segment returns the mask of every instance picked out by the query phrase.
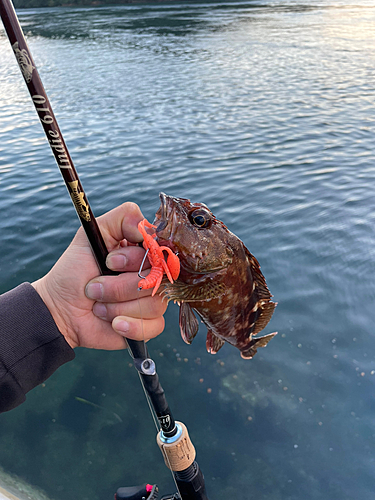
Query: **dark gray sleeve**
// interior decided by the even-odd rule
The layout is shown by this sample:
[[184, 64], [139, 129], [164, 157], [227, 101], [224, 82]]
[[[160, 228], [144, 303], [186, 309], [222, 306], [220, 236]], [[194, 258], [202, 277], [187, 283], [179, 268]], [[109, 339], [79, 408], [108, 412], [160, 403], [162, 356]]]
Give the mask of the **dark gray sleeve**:
[[30, 284], [25, 283], [12, 290], [0, 296], [0, 412], [10, 410], [23, 402], [27, 392], [47, 379], [58, 367], [74, 358], [74, 352], [58, 329], [48, 309], [39, 295]]

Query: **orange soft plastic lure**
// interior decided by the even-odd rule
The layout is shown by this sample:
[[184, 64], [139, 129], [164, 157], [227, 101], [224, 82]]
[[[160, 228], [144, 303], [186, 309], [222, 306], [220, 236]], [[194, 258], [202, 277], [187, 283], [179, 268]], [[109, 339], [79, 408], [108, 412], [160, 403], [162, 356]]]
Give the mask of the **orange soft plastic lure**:
[[[180, 262], [178, 256], [169, 248], [164, 246], [160, 246], [156, 240], [156, 234], [151, 235], [146, 231], [146, 227], [149, 228], [156, 229], [157, 226], [151, 224], [144, 218], [138, 225], [138, 229], [141, 233], [144, 239], [143, 244], [144, 249], [148, 252], [147, 256], [151, 265], [151, 272], [138, 283], [138, 287], [140, 290], [154, 288], [152, 295], [153, 297], [160, 286], [164, 273], [167, 275], [168, 279], [171, 283], [178, 278], [180, 271]], [[164, 251], [168, 253], [167, 260], [165, 258]]]

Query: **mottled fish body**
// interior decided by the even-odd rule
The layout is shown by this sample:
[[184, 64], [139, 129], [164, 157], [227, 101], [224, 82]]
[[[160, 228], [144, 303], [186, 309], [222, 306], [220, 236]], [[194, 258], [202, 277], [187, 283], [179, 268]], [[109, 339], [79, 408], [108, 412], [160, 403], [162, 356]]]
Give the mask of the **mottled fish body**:
[[163, 292], [167, 299], [178, 302], [180, 306], [180, 314], [179, 319], [181, 334], [185, 342], [190, 344], [197, 333], [199, 325], [194, 313], [195, 311], [207, 327], [207, 339], [206, 343], [208, 352], [215, 354], [226, 341], [239, 349], [243, 358], [248, 359], [253, 357], [259, 347], [264, 347], [277, 333], [272, 333], [262, 337], [254, 338], [268, 323], [276, 305], [271, 299], [271, 295], [257, 260], [248, 250], [240, 239], [228, 230], [224, 224], [214, 216], [207, 206], [201, 203], [192, 203], [187, 199], [173, 197], [160, 193], [161, 205], [156, 214], [155, 225], [159, 244], [170, 247], [179, 257], [181, 266], [179, 278], [173, 284], [165, 282]]

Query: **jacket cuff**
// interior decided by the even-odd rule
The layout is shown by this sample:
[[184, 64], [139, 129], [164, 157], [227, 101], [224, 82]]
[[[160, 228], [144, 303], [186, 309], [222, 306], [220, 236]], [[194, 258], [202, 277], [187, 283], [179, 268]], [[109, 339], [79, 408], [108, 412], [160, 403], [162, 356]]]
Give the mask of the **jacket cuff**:
[[58, 368], [75, 357], [74, 352], [58, 329], [48, 309], [35, 289], [29, 283], [25, 283], [0, 296], [0, 411], [10, 410], [25, 400], [25, 394], [36, 386], [45, 381]]

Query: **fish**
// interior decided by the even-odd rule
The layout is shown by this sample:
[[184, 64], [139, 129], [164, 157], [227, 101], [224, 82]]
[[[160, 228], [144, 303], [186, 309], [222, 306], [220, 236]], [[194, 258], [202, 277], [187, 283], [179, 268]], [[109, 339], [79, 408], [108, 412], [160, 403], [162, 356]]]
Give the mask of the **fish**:
[[242, 358], [251, 359], [260, 347], [265, 347], [278, 332], [271, 333], [261, 337], [255, 337], [270, 321], [277, 303], [271, 300], [271, 295], [257, 260], [238, 237], [229, 230], [223, 222], [216, 218], [208, 207], [203, 203], [191, 203], [189, 199], [175, 197], [160, 193], [161, 204], [155, 215], [156, 237], [159, 244], [170, 248], [180, 259], [180, 273], [178, 279], [171, 283], [163, 279], [161, 295], [168, 301], [178, 302], [179, 308], [179, 323], [182, 339], [190, 345], [199, 330], [198, 316], [207, 327], [206, 349], [209, 353], [216, 354], [226, 342], [239, 349]]

